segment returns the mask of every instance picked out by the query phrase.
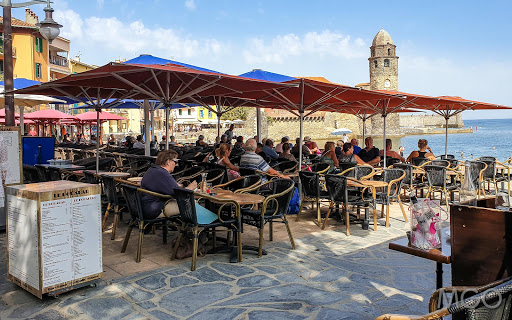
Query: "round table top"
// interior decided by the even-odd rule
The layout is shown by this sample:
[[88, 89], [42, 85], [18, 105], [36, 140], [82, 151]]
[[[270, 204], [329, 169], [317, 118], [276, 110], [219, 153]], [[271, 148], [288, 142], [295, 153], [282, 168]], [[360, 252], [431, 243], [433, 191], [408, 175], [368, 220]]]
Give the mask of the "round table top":
[[113, 177], [128, 177], [132, 174], [125, 172], [106, 172], [102, 174], [105, 175]]
[[[240, 206], [247, 205], [258, 204], [263, 202], [265, 198], [263, 196], [252, 194], [242, 194], [234, 193], [228, 190], [220, 189], [213, 189], [215, 195], [209, 194], [209, 196], [222, 200], [233, 200], [237, 202]], [[203, 193], [198, 193], [201, 194]]]
[[361, 184], [376, 187], [387, 187], [388, 185], [388, 183], [383, 181], [370, 180], [366, 180], [364, 181], [359, 181]]
[[127, 180], [132, 182], [136, 182], [140, 183], [142, 181], [143, 177], [130, 177], [132, 178], [128, 178]]

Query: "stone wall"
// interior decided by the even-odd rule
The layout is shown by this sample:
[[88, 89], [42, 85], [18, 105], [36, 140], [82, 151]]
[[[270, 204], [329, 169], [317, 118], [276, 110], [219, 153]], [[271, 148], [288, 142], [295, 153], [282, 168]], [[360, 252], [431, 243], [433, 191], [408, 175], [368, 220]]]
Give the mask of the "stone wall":
[[[438, 115], [432, 115], [429, 114], [425, 115], [400, 115], [400, 126], [409, 128], [420, 127], [433, 127], [444, 128], [446, 124], [445, 119]], [[459, 114], [450, 118], [448, 124], [448, 128], [460, 128], [464, 127], [461, 114]]]

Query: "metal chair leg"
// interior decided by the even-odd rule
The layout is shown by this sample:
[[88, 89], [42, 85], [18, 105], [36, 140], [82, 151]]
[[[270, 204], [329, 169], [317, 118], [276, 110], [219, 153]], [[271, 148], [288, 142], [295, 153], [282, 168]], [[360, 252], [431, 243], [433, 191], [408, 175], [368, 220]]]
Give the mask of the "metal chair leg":
[[283, 215], [283, 219], [286, 227], [289, 238], [292, 248], [292, 250], [294, 250], [296, 249], [294, 241], [289, 224], [287, 220], [286, 215]]
[[299, 221], [300, 215], [302, 211], [304, 204], [305, 200], [302, 198], [298, 214], [297, 213], [296, 221]]
[[327, 221], [333, 208], [334, 204], [333, 202], [330, 202], [329, 208], [327, 212], [326, 217], [325, 216], [324, 221], [321, 228], [323, 230], [325, 229]]
[[269, 222], [269, 241], [273, 241], [273, 222], [271, 219]]
[[136, 257], [136, 261], [138, 264], [141, 260], [142, 247], [143, 241], [144, 229], [144, 225], [142, 221], [140, 222], [139, 223], [139, 238], [137, 252]]
[[196, 226], [194, 226], [193, 231], [193, 243], [192, 258], [192, 262], [191, 271], [195, 271], [196, 269], [197, 256], [198, 244], [198, 227]]
[[350, 220], [348, 208], [347, 204], [345, 202], [343, 209], [345, 213], [346, 231], [346, 235], [349, 236], [350, 236]]
[[320, 205], [319, 200], [320, 199], [316, 198], [317, 214], [317, 223], [319, 227], [321, 224], [321, 218]]
[[119, 216], [119, 206], [115, 206], [114, 213], [114, 219], [113, 223], [112, 232], [111, 240], [115, 240], [116, 236], [117, 222], [118, 224]]
[[104, 231], [106, 222], [108, 217], [109, 212], [111, 208], [111, 203], [108, 203], [107, 209], [106, 209], [103, 220], [102, 225], [102, 231]]
[[390, 207], [389, 201], [386, 205], [386, 227], [389, 227], [389, 205]]
[[406, 223], [408, 222], [408, 219], [404, 209], [402, 201], [401, 202], [400, 198], [398, 198], [398, 202], [400, 206], [404, 218]]
[[186, 225], [187, 224], [183, 223], [181, 228], [180, 228], [178, 236], [171, 256], [171, 261], [173, 261], [175, 259], [179, 246], [181, 242], [182, 238]]
[[122, 248], [121, 253], [124, 253], [126, 250], [129, 239], [134, 226], [134, 222], [133, 219], [130, 223], [126, 234], [125, 237]]
[[264, 232], [263, 227], [259, 229], [259, 243], [258, 254], [258, 258], [260, 258], [262, 257], [263, 243], [263, 234]]

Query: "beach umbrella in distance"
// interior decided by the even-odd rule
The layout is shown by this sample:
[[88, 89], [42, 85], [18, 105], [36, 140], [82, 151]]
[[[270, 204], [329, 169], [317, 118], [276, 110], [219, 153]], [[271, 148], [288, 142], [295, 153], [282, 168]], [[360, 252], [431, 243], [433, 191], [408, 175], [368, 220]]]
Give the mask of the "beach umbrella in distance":
[[339, 128], [330, 133], [330, 135], [341, 135], [353, 133], [352, 132], [350, 129], [344, 128]]

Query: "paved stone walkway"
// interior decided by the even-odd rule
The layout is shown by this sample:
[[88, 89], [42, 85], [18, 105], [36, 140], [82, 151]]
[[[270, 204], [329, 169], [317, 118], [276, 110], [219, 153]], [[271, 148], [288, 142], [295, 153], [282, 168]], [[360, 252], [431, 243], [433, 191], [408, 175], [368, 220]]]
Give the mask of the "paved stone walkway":
[[[84, 288], [53, 298], [47, 297], [41, 301], [6, 280], [5, 234], [0, 234], [0, 246], [2, 250], [0, 257], [0, 319], [226, 319], [373, 319], [382, 313], [427, 314], [428, 300], [435, 287], [435, 263], [389, 250], [387, 243], [390, 239], [403, 236], [407, 226], [402, 222], [394, 222], [390, 228], [379, 227], [378, 231], [362, 230], [357, 224], [351, 228], [352, 236], [346, 237], [344, 227], [315, 232], [296, 240], [297, 250], [292, 251], [288, 242], [264, 242], [269, 254], [259, 259], [251, 253], [244, 253], [244, 262], [230, 265], [226, 254], [215, 254], [199, 257], [196, 271], [190, 272], [190, 258], [174, 265], [102, 283], [97, 288]], [[449, 283], [449, 267], [445, 266], [445, 284]]]

